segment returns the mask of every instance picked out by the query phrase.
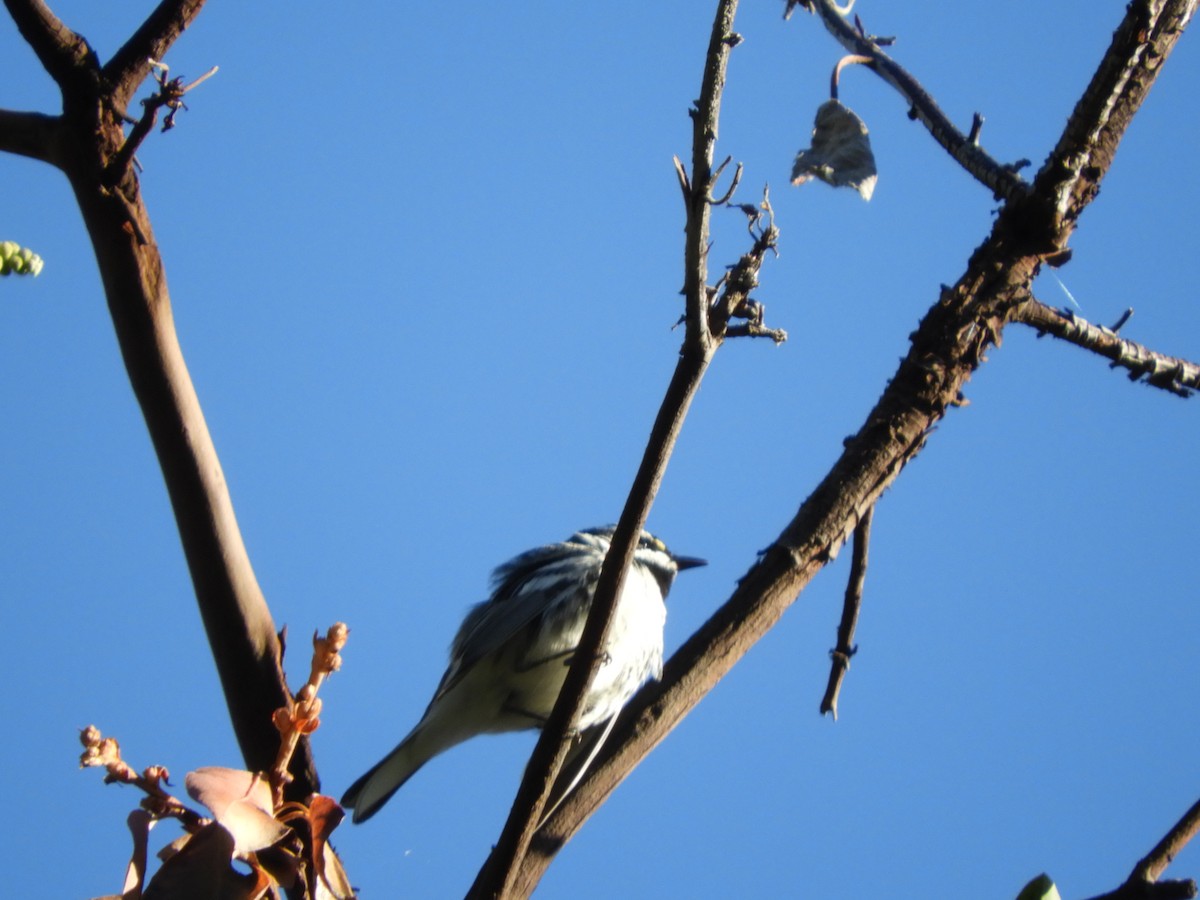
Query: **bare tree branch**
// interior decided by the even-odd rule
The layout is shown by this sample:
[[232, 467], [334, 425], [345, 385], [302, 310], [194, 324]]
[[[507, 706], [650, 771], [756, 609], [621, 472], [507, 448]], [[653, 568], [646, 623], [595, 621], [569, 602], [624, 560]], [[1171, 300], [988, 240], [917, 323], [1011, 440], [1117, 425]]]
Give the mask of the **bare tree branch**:
[[58, 140], [61, 124], [61, 118], [38, 113], [0, 109], [0, 151], [17, 154], [56, 165]]
[[820, 705], [820, 714], [831, 713], [835, 721], [837, 716], [838, 701], [842, 684], [850, 665], [850, 658], [858, 651], [853, 640], [861, 605], [869, 554], [870, 533], [874, 510], [873, 506], [865, 510], [854, 531], [853, 549], [851, 567], [844, 599], [843, 614], [838, 630], [836, 647], [830, 651], [832, 661], [831, 670], [826, 690]]
[[1122, 338], [1112, 329], [1093, 324], [1069, 311], [1056, 309], [1044, 304], [1031, 296], [1014, 309], [1013, 320], [1037, 329], [1039, 335], [1048, 333], [1060, 339], [1091, 351], [1112, 361], [1112, 366], [1127, 369], [1131, 380], [1144, 380], [1148, 384], [1186, 398], [1194, 391], [1200, 388], [1200, 365], [1153, 351], [1138, 343]]
[[[1196, 801], [1188, 810], [1148, 854], [1138, 863], [1129, 879], [1156, 882], [1168, 866], [1185, 846], [1200, 833], [1200, 801]], [[1194, 882], [1191, 896], [1196, 896], [1196, 888]]]
[[84, 39], [61, 22], [42, 0], [3, 0], [21, 35], [34, 51], [42, 65], [59, 86], [65, 89], [69, 85], [77, 86], [85, 79], [95, 81], [99, 70], [97, 58]]
[[802, 0], [801, 4], [808, 7], [818, 15], [829, 32], [855, 57], [853, 61], [866, 64], [899, 93], [910, 105], [910, 115], [920, 121], [937, 141], [970, 175], [990, 189], [997, 198], [1011, 200], [1024, 196], [1029, 190], [1029, 185], [1016, 174], [1019, 164], [1006, 165], [997, 161], [978, 146], [978, 130], [973, 128], [973, 137], [966, 136], [954, 125], [916, 79], [884, 52], [874, 38], [861, 32], [844, 19], [849, 9], [841, 9], [831, 0]]
[[686, 344], [704, 349], [711, 339], [707, 309], [708, 304], [707, 265], [713, 188], [716, 180], [712, 170], [719, 127], [719, 115], [730, 52], [742, 39], [732, 30], [738, 3], [721, 1], [718, 6], [707, 52], [699, 99], [689, 113], [693, 122], [692, 165], [689, 191], [685, 186], [685, 202], [687, 210], [685, 238], [685, 275], [683, 292], [685, 297]]
[[111, 86], [113, 101], [117, 109], [124, 110], [134, 93], [150, 71], [152, 59], [161, 61], [169, 48], [197, 16], [206, 0], [163, 0], [137, 30], [103, 67], [104, 78]]
[[[1018, 306], [1028, 296], [1030, 283], [1046, 256], [1065, 246], [1075, 218], [1056, 216], [1045, 178], [1034, 184], [1035, 195], [1004, 205], [987, 240], [976, 250], [957, 285], [944, 289], [912, 337], [912, 347], [859, 432], [847, 441], [841, 457], [777, 539], [740, 581], [733, 595], [667, 662], [662, 680], [645, 686], [623, 711], [590, 773], [542, 827], [526, 861], [521, 883], [533, 886], [552, 858], [641, 759], [645, 757], [767, 631], [845, 541], [865, 509], [872, 505], [922, 447], [935, 425], [948, 409], [962, 403], [961, 391]], [[1136, 58], [1126, 83], [1110, 92], [1124, 111], [1120, 117], [1102, 115], [1109, 124], [1103, 140], [1116, 143], [1169, 55], [1197, 0], [1165, 0], [1154, 12], [1155, 19], [1175, 24], [1149, 27], [1143, 34], [1153, 34], [1153, 47], [1131, 48], [1121, 36], [1145, 20], [1142, 4], [1134, 0], [1077, 113], [1091, 108], [1098, 121], [1102, 111], [1092, 107], [1105, 92], [1093, 87], [1115, 63], [1109, 57]], [[1065, 163], [1057, 157], [1085, 153], [1099, 165], [1087, 174], [1098, 184], [1113, 156], [1092, 146], [1094, 132], [1079, 128], [1072, 140], [1062, 140], [1045, 168], [1054, 171]], [[1080, 195], [1085, 204], [1095, 193]]]
[[1161, 65], [1195, 12], [1195, 0], [1133, 0], [1099, 67], [1076, 106], [1056, 146], [1035, 180], [1036, 195], [1050, 198], [1053, 204], [1052, 226], [1057, 232], [1073, 222], [1098, 191], [1100, 177], [1108, 170], [1122, 135], [1155, 79]]

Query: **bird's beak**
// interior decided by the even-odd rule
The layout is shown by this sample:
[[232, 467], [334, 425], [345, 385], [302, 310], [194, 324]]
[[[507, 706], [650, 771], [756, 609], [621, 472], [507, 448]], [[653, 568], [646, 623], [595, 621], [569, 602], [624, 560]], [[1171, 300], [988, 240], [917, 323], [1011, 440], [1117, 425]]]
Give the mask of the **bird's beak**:
[[699, 558], [683, 556], [673, 556], [672, 558], [679, 571], [703, 566], [707, 565], [707, 560]]

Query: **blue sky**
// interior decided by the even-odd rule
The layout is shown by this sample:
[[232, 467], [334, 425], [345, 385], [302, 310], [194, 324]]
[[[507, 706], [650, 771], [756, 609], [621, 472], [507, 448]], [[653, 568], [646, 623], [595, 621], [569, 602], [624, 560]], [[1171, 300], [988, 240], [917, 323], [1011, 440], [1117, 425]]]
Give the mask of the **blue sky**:
[[[617, 517], [678, 351], [683, 213], [670, 156], [690, 154], [689, 102], [696, 96], [713, 5], [664, 0], [651, 4], [361, 4], [347, 17], [323, 7], [210, 4], [168, 56], [173, 75], [221, 71], [192, 95], [176, 129], [142, 147], [142, 184], [167, 267], [177, 325], [259, 578], [278, 623], [290, 627], [294, 679], [305, 677], [307, 635], [339, 619], [352, 626], [344, 670], [329, 681], [315, 751], [328, 792], [337, 795], [414, 724], [442, 672], [448, 643], [466, 607], [484, 597], [490, 569], [520, 550]], [[561, 855], [543, 883], [542, 896], [1014, 896], [1027, 879], [1046, 869], [1070, 899], [1112, 888], [1198, 795], [1196, 447], [1197, 406], [1130, 382], [1098, 358], [1013, 326], [965, 391], [972, 405], [952, 412], [878, 507], [856, 655], [836, 723], [818, 716], [849, 554], [821, 574], [771, 633], [629, 779]], [[9, 735], [0, 756], [22, 824], [8, 833], [14, 895], [90, 896], [117, 890], [129, 849], [123, 819], [138, 797], [75, 768], [77, 729], [91, 722], [119, 739], [133, 764], [189, 768], [238, 762], [158, 468], [118, 356], [91, 252], [64, 177], [40, 163], [0, 156], [5, 198], [0, 233], [45, 257], [41, 277], [0, 282], [0, 577], [12, 680], [0, 703]], [[743, 3], [717, 152], [744, 163], [743, 201], [769, 183], [782, 239], [757, 295], [789, 343], [733, 342], [721, 349], [693, 408], [649, 525], [677, 551], [711, 560], [680, 578], [670, 598], [667, 647], [675, 647], [718, 606], [823, 475], [891, 375], [919, 318], [990, 230], [995, 202], [905, 116], [904, 103], [867, 70], [847, 71], [840, 96], [870, 124], [880, 175], [874, 198], [786, 181], [841, 50], [809, 16], [780, 20], [782, 2]], [[1200, 359], [1194, 232], [1197, 186], [1185, 169], [1197, 139], [1199, 55], [1191, 33], [1171, 58], [1076, 235], [1062, 278], [1088, 318], [1107, 324], [1136, 307], [1125, 335], [1167, 353]], [[901, 7], [864, 0], [856, 11], [962, 126], [984, 113], [983, 144], [1000, 159], [1043, 161], [1125, 9], [1117, 0]], [[368, 825], [340, 830], [337, 843], [363, 897], [461, 895], [499, 832], [533, 735], [475, 740], [432, 762]], [[57, 94], [7, 20], [0, 20], [0, 107], [54, 111]], [[51, 4], [107, 59], [150, 4]], [[713, 271], [748, 247], [740, 213], [716, 214]], [[1200, 877], [1200, 848], [1190, 847], [1168, 874]], [[1061, 287], [1044, 275], [1035, 287], [1046, 303], [1068, 305]]]

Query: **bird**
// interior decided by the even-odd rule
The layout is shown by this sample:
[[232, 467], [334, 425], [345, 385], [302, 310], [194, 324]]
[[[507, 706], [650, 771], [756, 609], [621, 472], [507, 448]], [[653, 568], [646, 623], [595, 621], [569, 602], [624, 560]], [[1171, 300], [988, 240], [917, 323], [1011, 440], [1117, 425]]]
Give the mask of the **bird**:
[[[434, 756], [476, 735], [541, 728], [553, 709], [580, 639], [615, 528], [604, 526], [579, 530], [564, 541], [527, 550], [496, 568], [491, 577], [491, 596], [469, 609], [451, 645], [449, 665], [420, 721], [392, 751], [353, 783], [341, 799], [342, 806], [353, 811], [352, 822], [361, 823], [373, 816], [413, 774]], [[588, 754], [556, 801], [560, 802], [578, 781], [622, 708], [646, 680], [662, 676], [665, 599], [678, 571], [705, 565], [706, 560], [672, 554], [660, 539], [642, 531], [601, 653], [603, 660], [588, 691], [577, 725], [576, 735], [599, 735], [588, 744]]]

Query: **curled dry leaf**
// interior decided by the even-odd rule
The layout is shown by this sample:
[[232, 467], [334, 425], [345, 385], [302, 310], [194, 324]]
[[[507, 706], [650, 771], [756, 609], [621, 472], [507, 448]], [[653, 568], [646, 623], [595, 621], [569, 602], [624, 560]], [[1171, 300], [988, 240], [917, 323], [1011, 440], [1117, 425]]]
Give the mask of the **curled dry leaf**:
[[214, 821], [189, 837], [186, 843], [160, 867], [142, 895], [142, 900], [212, 900], [217, 897], [226, 900], [256, 900], [265, 896], [270, 888], [269, 876], [257, 869], [248, 874], [239, 874], [229, 865], [234, 852], [234, 839], [227, 829]]
[[185, 782], [189, 795], [212, 811], [216, 820], [234, 837], [234, 855], [239, 856], [274, 845], [288, 833], [290, 829], [274, 818], [270, 786], [264, 777], [251, 772], [220, 767], [203, 767], [187, 774]]
[[815, 119], [811, 147], [800, 151], [795, 160], [792, 173], [792, 184], [801, 185], [810, 178], [815, 177], [835, 187], [850, 186], [857, 190], [864, 199], [870, 201], [877, 179], [877, 172], [866, 125], [854, 112], [836, 100], [829, 100], [819, 107]]

